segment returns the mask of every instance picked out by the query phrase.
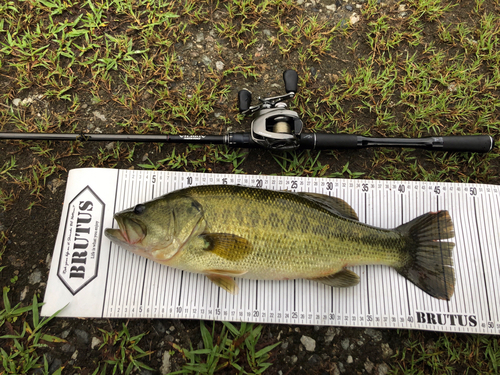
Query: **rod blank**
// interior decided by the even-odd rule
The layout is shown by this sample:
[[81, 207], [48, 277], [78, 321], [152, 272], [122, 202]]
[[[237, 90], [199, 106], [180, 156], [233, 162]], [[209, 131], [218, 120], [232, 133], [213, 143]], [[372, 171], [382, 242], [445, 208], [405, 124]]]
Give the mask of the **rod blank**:
[[[451, 136], [414, 138], [375, 138], [355, 135], [318, 133], [299, 134], [300, 149], [358, 149], [374, 147], [418, 148], [436, 151], [471, 152], [485, 153], [491, 151], [494, 145], [494, 139], [488, 135]], [[226, 135], [144, 135], [80, 133], [26, 133], [0, 132], [0, 139], [25, 140], [82, 141], [99, 141], [178, 143], [205, 144], [224, 144], [232, 147], [243, 148], [251, 148], [260, 147], [253, 141], [250, 133], [230, 133]]]

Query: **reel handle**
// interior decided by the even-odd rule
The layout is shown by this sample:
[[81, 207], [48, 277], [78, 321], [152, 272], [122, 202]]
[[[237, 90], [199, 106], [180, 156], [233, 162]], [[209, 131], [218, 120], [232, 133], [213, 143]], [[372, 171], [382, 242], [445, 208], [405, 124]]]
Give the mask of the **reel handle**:
[[285, 89], [287, 93], [291, 92], [296, 93], [298, 88], [298, 75], [296, 71], [290, 69], [283, 72], [283, 78], [285, 85]]
[[243, 89], [238, 92], [238, 103], [239, 111], [242, 112], [247, 111], [250, 107], [252, 99], [252, 94], [249, 90]]

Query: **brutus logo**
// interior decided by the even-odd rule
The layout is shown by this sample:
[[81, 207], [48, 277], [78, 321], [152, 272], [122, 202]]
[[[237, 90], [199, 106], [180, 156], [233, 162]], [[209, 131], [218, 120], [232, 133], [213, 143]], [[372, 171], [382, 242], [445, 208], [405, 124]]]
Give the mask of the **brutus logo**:
[[77, 293], [90, 282], [97, 277], [98, 265], [102, 232], [102, 227], [105, 205], [97, 195], [87, 186], [69, 203], [58, 269], [58, 276], [68, 289], [74, 295]]
[[477, 318], [475, 315], [455, 314], [440, 313], [420, 312], [416, 312], [417, 316], [417, 323], [439, 325], [460, 326], [464, 326], [477, 327]]

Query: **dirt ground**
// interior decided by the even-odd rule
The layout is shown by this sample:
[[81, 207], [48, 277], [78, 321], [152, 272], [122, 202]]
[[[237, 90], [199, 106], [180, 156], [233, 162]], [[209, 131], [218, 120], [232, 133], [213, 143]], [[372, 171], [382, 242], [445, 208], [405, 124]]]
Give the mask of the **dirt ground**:
[[[12, 304], [28, 305], [35, 294], [43, 299], [54, 244], [58, 229], [68, 171], [79, 167], [140, 168], [148, 159], [155, 163], [170, 156], [173, 150], [194, 162], [213, 152], [213, 146], [202, 146], [196, 149], [181, 145], [94, 143], [14, 141], [1, 140], [0, 145], [0, 189], [11, 198], [2, 197], [5, 210], [0, 209], [0, 230], [5, 234], [5, 251], [2, 257], [1, 285], [10, 287], [9, 297]], [[191, 38], [175, 47], [183, 78], [169, 82], [169, 90], [191, 89], [213, 75], [213, 67], [217, 61], [235, 65], [250, 55], [257, 77], [245, 77], [241, 74], [223, 78], [229, 89], [195, 127], [196, 131], [206, 134], [248, 130], [250, 119], [239, 119], [235, 105], [238, 91], [243, 88], [251, 89], [254, 98], [284, 94], [281, 72], [292, 67], [308, 78], [307, 87], [320, 97], [325, 82], [334, 82], [345, 73], [356, 73], [356, 57], [372, 53], [365, 41], [366, 23], [362, 18], [324, 61], [301, 61], [296, 49], [284, 58], [276, 45], [271, 45], [265, 34], [276, 35], [275, 30], [264, 26], [257, 42], [247, 49], [235, 49], [227, 38], [220, 37], [211, 24], [189, 25]], [[384, 374], [397, 371], [403, 353], [415, 342], [429, 348], [444, 335], [439, 333], [398, 330], [276, 325], [264, 325], [262, 337], [257, 349], [281, 341], [271, 355], [272, 365], [265, 374]], [[90, 72], [82, 70], [79, 82], [72, 91], [78, 93], [80, 105], [75, 109], [70, 102], [46, 97], [38, 85], [23, 90], [13, 82], [14, 71], [0, 65], [0, 91], [9, 92], [9, 100], [0, 103], [2, 111], [18, 111], [19, 123], [8, 120], [1, 123], [2, 131], [16, 131], [20, 122], [32, 131], [37, 129], [36, 117], [50, 116], [55, 126], [45, 131], [102, 132], [144, 131], [145, 111], [162, 108], [162, 99], [143, 90], [132, 105], [123, 106], [116, 98], [129, 88], [120, 83], [91, 94], [86, 85], [91, 78]], [[165, 360], [171, 371], [179, 370], [185, 359], [170, 343], [175, 343], [185, 348], [198, 348], [201, 341], [199, 321], [181, 320], [64, 319], [54, 319], [46, 328], [46, 332], [66, 340], [37, 350], [38, 354], [47, 353], [50, 374], [63, 365], [63, 374], [92, 374], [101, 362], [112, 357], [114, 348], [97, 349], [94, 338], [103, 339], [101, 330], [120, 331], [125, 322], [132, 336], [146, 332], [140, 347], [153, 353], [141, 360], [156, 371], [140, 370], [136, 374], [166, 373]], [[468, 175], [471, 182], [499, 183], [499, 163], [496, 155], [460, 154], [446, 157], [421, 150], [388, 150], [365, 149], [322, 152], [317, 163], [325, 167], [321, 175], [326, 176], [340, 171], [348, 164], [348, 171], [341, 174], [346, 179], [359, 172], [364, 178], [381, 179], [397, 178], [424, 179], [422, 169], [430, 172], [429, 179], [440, 178], [450, 181], [464, 181]], [[350, 109], [350, 119], [341, 119], [329, 128], [318, 128], [317, 119], [301, 112], [307, 131], [345, 131], [348, 125], [351, 131], [375, 136], [395, 135], [394, 131], [374, 128], [376, 115], [365, 108], [358, 111], [359, 101], [346, 98], [340, 105]], [[335, 24], [351, 22], [352, 14], [365, 5], [365, 0], [351, 1], [305, 1], [294, 14], [301, 12]], [[251, 174], [286, 174], [269, 150], [245, 150], [238, 169]], [[234, 165], [210, 157], [201, 164], [186, 162], [176, 169], [211, 173], [234, 173]], [[444, 16], [450, 23], [469, 22], [472, 5], [463, 0], [459, 6]], [[405, 19], [399, 3], [388, 0], [381, 7], [380, 13]], [[326, 111], [323, 104], [300, 97], [300, 105], [318, 113]], [[422, 32], [428, 42], [433, 41], [439, 25], [429, 21]], [[20, 330], [23, 318], [2, 327], [3, 335]], [[307, 351], [301, 340], [304, 335], [316, 341], [315, 351]], [[15, 180], [8, 177], [5, 167], [12, 159], [16, 159]], [[494, 134], [495, 129], [475, 129], [472, 120], [464, 131]], [[181, 133], [187, 122], [175, 117], [169, 120]], [[467, 343], [467, 335], [445, 335], [454, 342]], [[451, 374], [467, 373], [467, 368], [460, 364], [452, 366]], [[32, 98], [23, 108], [12, 103], [16, 99]], [[484, 10], [499, 11], [499, 5], [487, 2]], [[404, 171], [411, 162], [422, 168], [412, 172]], [[404, 122], [404, 105], [394, 115]], [[110, 23], [108, 31], [120, 30], [121, 25]], [[348, 48], [357, 38], [361, 41], [354, 51]], [[419, 364], [419, 368], [432, 373], [432, 366]], [[302, 165], [302, 175], [312, 175], [307, 166]], [[215, 21], [226, 14], [219, 10], [213, 16]], [[460, 46], [447, 46], [450, 56]], [[442, 173], [447, 163], [454, 166], [452, 170]], [[498, 109], [492, 116], [492, 122], [498, 122]], [[326, 6], [336, 5], [335, 11], [328, 11]], [[175, 169], [167, 164], [159, 169]], [[498, 86], [492, 95], [499, 96]], [[423, 135], [409, 132], [409, 136]]]

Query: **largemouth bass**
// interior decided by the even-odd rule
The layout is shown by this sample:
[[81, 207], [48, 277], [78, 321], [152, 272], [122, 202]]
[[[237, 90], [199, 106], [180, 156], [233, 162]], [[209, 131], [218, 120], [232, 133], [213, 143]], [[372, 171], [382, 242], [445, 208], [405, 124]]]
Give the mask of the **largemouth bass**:
[[344, 201], [338, 198], [312, 193], [297, 193], [227, 185], [210, 185], [185, 188], [115, 214], [119, 229], [106, 229], [105, 234], [112, 241], [124, 248], [159, 263], [184, 270], [204, 274], [214, 283], [232, 293], [238, 293], [234, 277], [265, 280], [310, 279], [335, 287], [350, 287], [359, 283], [359, 276], [345, 267], [359, 265], [387, 265], [435, 298], [449, 300], [454, 292], [455, 280], [452, 257], [454, 242], [442, 241], [454, 237], [453, 223], [447, 211], [427, 213], [394, 229], [383, 229], [360, 223], [354, 210]]

